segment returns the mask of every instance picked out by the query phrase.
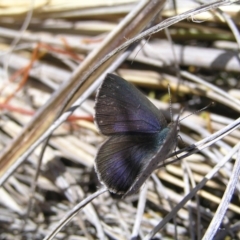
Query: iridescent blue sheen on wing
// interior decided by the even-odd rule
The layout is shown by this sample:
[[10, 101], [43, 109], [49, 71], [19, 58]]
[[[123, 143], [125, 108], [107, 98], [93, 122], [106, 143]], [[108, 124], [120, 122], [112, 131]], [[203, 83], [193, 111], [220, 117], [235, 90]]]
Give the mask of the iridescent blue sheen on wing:
[[96, 171], [101, 182], [112, 192], [123, 195], [124, 197], [137, 192], [144, 182], [156, 168], [159, 161], [163, 161], [173, 149], [176, 143], [177, 135], [178, 122], [168, 125], [163, 115], [142, 93], [131, 84], [116, 75], [108, 74], [105, 79], [97, 94], [95, 107], [96, 111], [95, 120], [101, 132], [105, 135], [110, 136], [108, 140], [101, 146], [95, 160], [95, 165]]
[[107, 186], [110, 191], [120, 194], [123, 194], [127, 192], [136, 179], [145, 168], [149, 164], [149, 160], [153, 158], [159, 150], [159, 146], [163, 143], [169, 130], [170, 129], [166, 128], [162, 131], [154, 134], [133, 134], [113, 136], [108, 139], [101, 147], [97, 155], [95, 168], [98, 174], [99, 179]]
[[96, 103], [95, 107], [96, 111], [95, 120], [101, 132], [105, 135], [113, 135], [117, 133], [155, 133], [166, 127], [167, 123], [164, 117], [160, 111], [136, 88], [130, 83], [118, 76], [112, 74], [108, 74], [105, 79], [97, 94], [96, 99]]
[[176, 145], [177, 141], [177, 135], [179, 130], [178, 127], [178, 119], [176, 122], [169, 124], [167, 128], [163, 129], [159, 134], [160, 136], [164, 138], [164, 139], [158, 146], [158, 150], [154, 156], [152, 158], [148, 159], [148, 164], [146, 164], [143, 170], [138, 175], [131, 184], [130, 188], [126, 191], [123, 197], [129, 196], [130, 195], [138, 191], [139, 189], [146, 180], [157, 167], [158, 163], [163, 161], [167, 158], [168, 154], [172, 152], [172, 151]]

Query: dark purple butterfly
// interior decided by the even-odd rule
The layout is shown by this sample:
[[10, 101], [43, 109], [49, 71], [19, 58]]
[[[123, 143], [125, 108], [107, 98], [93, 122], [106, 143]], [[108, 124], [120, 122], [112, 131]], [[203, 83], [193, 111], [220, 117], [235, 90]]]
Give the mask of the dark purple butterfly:
[[156, 168], [159, 162], [164, 161], [167, 156], [173, 149], [176, 144], [178, 128], [177, 122], [168, 125], [162, 113], [133, 85], [120, 77], [113, 74], [108, 74], [104, 80], [97, 93], [95, 106], [96, 112], [95, 121], [102, 134], [109, 136], [108, 140], [101, 145], [95, 160], [95, 168], [98, 175], [99, 179], [111, 192], [125, 196], [135, 193]]

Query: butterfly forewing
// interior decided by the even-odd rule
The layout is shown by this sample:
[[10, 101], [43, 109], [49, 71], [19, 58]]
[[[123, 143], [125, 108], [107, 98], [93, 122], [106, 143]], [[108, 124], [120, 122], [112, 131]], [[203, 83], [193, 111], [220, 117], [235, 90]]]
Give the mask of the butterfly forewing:
[[96, 99], [96, 106], [95, 104], [96, 111], [95, 120], [101, 132], [105, 135], [112, 135], [118, 133], [155, 133], [166, 127], [167, 123], [164, 117], [156, 107], [136, 88], [125, 80], [118, 76], [112, 74], [108, 74], [105, 79], [97, 94]]

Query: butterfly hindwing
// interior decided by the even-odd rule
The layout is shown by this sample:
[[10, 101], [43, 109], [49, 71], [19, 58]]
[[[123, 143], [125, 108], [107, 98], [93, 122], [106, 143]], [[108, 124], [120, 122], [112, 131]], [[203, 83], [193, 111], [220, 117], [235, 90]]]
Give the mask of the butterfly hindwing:
[[178, 121], [178, 119], [176, 122], [169, 124], [167, 134], [163, 134], [164, 137], [165, 135], [165, 139], [160, 143], [158, 147], [158, 151], [156, 153], [152, 158], [148, 160], [148, 165], [147, 163], [143, 171], [136, 177], [132, 183], [130, 188], [125, 192], [124, 197], [128, 196], [134, 193], [139, 190], [139, 189], [146, 180], [157, 167], [158, 163], [163, 161], [167, 158], [168, 154], [172, 152], [177, 143], [177, 135], [179, 130]]
[[135, 179], [138, 178], [145, 169], [148, 164], [149, 159], [153, 158], [158, 151], [159, 145], [161, 145], [165, 138], [169, 129], [167, 128], [164, 129], [166, 130], [161, 133], [149, 134], [138, 134], [111, 136], [100, 148], [95, 161], [95, 167], [99, 178], [110, 191], [120, 194], [126, 193], [130, 188]]
[[164, 117], [156, 107], [136, 88], [130, 83], [118, 76], [112, 74], [108, 74], [105, 79], [97, 94], [96, 99], [96, 113], [95, 120], [102, 134], [107, 135], [113, 135], [119, 133], [154, 133], [166, 127], [167, 123]]

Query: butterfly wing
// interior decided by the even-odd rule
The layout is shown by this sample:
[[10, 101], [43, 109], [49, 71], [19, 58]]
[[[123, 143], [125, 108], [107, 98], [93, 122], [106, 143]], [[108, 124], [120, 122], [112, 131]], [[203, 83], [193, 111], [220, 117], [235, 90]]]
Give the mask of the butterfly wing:
[[139, 190], [139, 189], [146, 180], [157, 167], [158, 163], [165, 160], [167, 158], [168, 154], [170, 154], [176, 145], [177, 141], [177, 136], [179, 129], [178, 130], [179, 125], [179, 121], [177, 119], [177, 121], [171, 124], [169, 124], [167, 134], [163, 134], [164, 130], [161, 132], [165, 137], [163, 141], [159, 145], [158, 150], [152, 158], [148, 162], [148, 164], [145, 164], [136, 178], [135, 178], [127, 192], [126, 191], [123, 197], [124, 197], [128, 196], [135, 193], [135, 192]]
[[149, 163], [149, 159], [152, 159], [154, 155], [158, 152], [159, 145], [161, 145], [164, 141], [168, 132], [168, 128], [166, 128], [161, 132], [161, 136], [159, 133], [151, 134], [134, 134], [128, 135], [124, 134], [110, 137], [101, 147], [99, 151], [95, 160], [95, 168], [98, 175], [100, 181], [112, 192], [119, 194], [123, 194], [127, 192], [131, 187], [133, 182], [140, 176], [142, 171], [146, 168]]
[[97, 94], [96, 99], [96, 103], [95, 108], [96, 110], [95, 121], [103, 135], [113, 135], [117, 133], [154, 133], [166, 127], [167, 123], [164, 117], [158, 109], [134, 86], [130, 83], [120, 77], [113, 74], [108, 74], [102, 84]]

